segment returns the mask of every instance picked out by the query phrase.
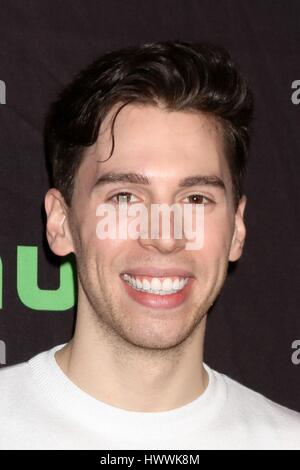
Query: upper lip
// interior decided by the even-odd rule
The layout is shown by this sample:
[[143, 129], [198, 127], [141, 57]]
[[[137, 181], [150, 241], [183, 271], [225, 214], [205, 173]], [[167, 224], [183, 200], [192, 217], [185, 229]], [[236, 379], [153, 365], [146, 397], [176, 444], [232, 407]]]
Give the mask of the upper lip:
[[175, 276], [186, 277], [190, 277], [194, 278], [195, 277], [193, 273], [189, 271], [179, 268], [174, 267], [172, 268], [145, 267], [139, 266], [141, 267], [132, 268], [122, 272], [121, 275], [125, 274], [125, 273], [134, 275], [135, 276], [141, 276], [162, 277]]

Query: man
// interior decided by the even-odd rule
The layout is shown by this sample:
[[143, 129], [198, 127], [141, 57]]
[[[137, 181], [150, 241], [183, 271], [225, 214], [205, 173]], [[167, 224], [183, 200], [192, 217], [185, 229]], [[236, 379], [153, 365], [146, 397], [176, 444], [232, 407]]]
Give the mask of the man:
[[[211, 368], [203, 362], [203, 347], [207, 315], [225, 282], [229, 262], [235, 262], [242, 254], [246, 231], [244, 221], [246, 197], [242, 190], [249, 145], [249, 127], [252, 115], [253, 98], [246, 81], [241, 77], [227, 52], [210, 44], [169, 41], [118, 50], [105, 54], [80, 73], [51, 106], [45, 125], [46, 151], [53, 168], [53, 187], [46, 193], [47, 237], [52, 251], [59, 256], [75, 253], [78, 279], [77, 321], [74, 336], [67, 344], [57, 346], [34, 357], [30, 361], [4, 369], [0, 374], [1, 412], [0, 448], [54, 449], [300, 449], [300, 414], [275, 403]], [[99, 208], [109, 205], [110, 213], [120, 215], [124, 207], [133, 209], [137, 204], [149, 209], [156, 204], [192, 208], [193, 227], [203, 231], [203, 244], [187, 250], [187, 235], [163, 237], [160, 226], [153, 236], [140, 227], [139, 236], [126, 237], [116, 236], [111, 226], [106, 237], [99, 230]], [[128, 213], [118, 219], [117, 228], [134, 218]], [[197, 206], [202, 208], [202, 223], [197, 218]]]

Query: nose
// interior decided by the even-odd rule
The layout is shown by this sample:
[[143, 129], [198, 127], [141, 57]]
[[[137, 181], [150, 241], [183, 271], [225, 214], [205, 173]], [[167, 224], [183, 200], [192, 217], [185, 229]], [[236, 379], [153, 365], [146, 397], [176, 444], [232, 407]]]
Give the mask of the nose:
[[160, 252], [164, 254], [176, 252], [180, 251], [185, 248], [185, 243], [182, 243], [182, 240], [177, 240], [173, 238], [165, 239], [160, 238], [158, 239], [149, 238], [141, 239], [140, 237], [139, 241], [140, 245], [145, 248], [149, 249], [150, 248], [155, 249]]
[[148, 230], [141, 231], [138, 241], [143, 248], [150, 249], [154, 249], [164, 254], [181, 251], [185, 248], [186, 241], [183, 228], [183, 222], [175, 218], [173, 212], [168, 220], [166, 218], [162, 221], [163, 214], [154, 224], [153, 218], [148, 220]]

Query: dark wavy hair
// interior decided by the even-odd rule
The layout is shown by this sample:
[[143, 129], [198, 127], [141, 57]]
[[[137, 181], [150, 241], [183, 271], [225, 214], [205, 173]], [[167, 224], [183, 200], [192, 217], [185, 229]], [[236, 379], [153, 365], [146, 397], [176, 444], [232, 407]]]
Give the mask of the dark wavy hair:
[[52, 185], [61, 191], [67, 205], [71, 205], [75, 176], [84, 156], [84, 149], [96, 142], [101, 124], [113, 106], [121, 103], [114, 116], [111, 127], [112, 143], [111, 157], [114, 149], [114, 123], [119, 111], [128, 103], [163, 104], [166, 110], [185, 111], [198, 111], [209, 115], [221, 124], [224, 152], [231, 173], [233, 195], [236, 208], [243, 193], [243, 184], [249, 152], [249, 128], [253, 114], [253, 95], [245, 79], [241, 76], [228, 52], [224, 48], [205, 42], [162, 41], [153, 43], [146, 43], [137, 47], [127, 47], [105, 53], [75, 76], [72, 82], [61, 91], [56, 101], [51, 104], [45, 119], [44, 134], [45, 153], [51, 168]]

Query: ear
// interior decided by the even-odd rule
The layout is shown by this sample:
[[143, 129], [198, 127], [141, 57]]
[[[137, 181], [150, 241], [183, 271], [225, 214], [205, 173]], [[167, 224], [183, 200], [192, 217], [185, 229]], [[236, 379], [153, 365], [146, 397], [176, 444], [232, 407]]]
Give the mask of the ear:
[[237, 261], [241, 256], [246, 235], [246, 228], [244, 222], [244, 212], [246, 204], [247, 199], [245, 195], [243, 195], [239, 202], [239, 204], [235, 214], [235, 229], [232, 238], [229, 256], [229, 261]]
[[75, 251], [74, 250], [73, 242], [68, 219], [68, 210], [64, 201], [64, 199], [60, 192], [55, 188], [51, 188], [46, 193], [44, 201], [44, 205], [47, 216], [46, 236], [51, 249], [56, 255], [63, 256]]

